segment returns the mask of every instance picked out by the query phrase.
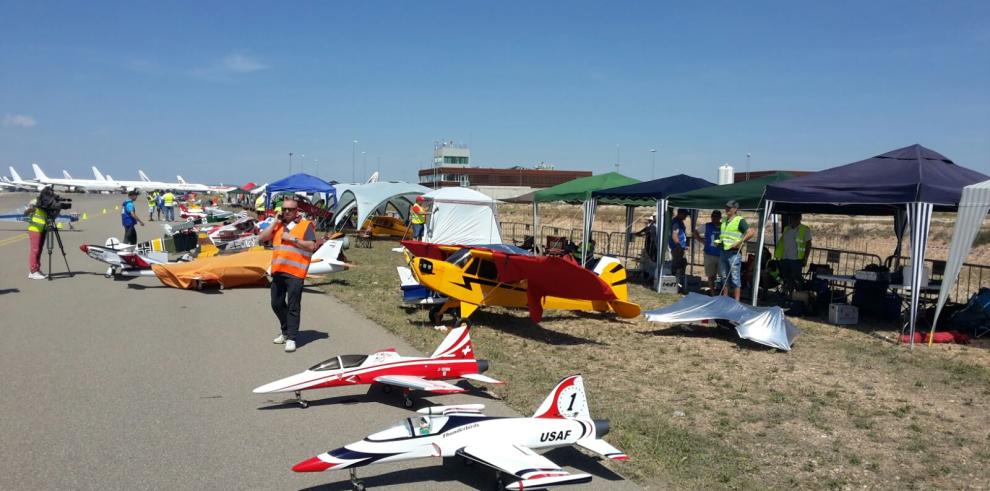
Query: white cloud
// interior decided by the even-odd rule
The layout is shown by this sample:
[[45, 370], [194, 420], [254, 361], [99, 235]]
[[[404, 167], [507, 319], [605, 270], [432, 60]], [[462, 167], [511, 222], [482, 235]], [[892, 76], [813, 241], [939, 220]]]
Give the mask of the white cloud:
[[253, 57], [238, 53], [234, 53], [225, 57], [221, 63], [221, 67], [226, 71], [238, 73], [248, 73], [268, 69], [269, 67]]
[[37, 125], [36, 121], [33, 117], [19, 114], [5, 114], [2, 120], [2, 126], [7, 127], [20, 127], [29, 128]]
[[232, 76], [250, 73], [265, 70], [270, 67], [256, 58], [246, 54], [235, 52], [226, 56], [209, 66], [195, 69], [191, 71], [191, 75], [208, 80], [227, 80]]

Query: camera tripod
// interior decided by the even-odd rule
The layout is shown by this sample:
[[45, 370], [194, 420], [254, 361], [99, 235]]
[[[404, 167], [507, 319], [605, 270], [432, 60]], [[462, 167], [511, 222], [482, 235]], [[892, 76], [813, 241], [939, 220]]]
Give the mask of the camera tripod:
[[73, 274], [67, 260], [67, 256], [65, 252], [62, 240], [57, 226], [55, 217], [47, 217], [45, 225], [45, 236], [46, 242], [45, 246], [47, 250], [48, 260], [48, 274], [47, 278], [50, 282], [53, 278], [52, 271], [53, 238], [57, 242], [65, 263], [68, 276], [72, 277]]

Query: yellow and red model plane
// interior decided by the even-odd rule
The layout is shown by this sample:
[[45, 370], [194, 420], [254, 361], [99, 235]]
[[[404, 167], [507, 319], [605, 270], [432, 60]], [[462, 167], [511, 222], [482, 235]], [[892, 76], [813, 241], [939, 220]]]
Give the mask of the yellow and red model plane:
[[404, 221], [400, 218], [392, 216], [375, 216], [367, 219], [362, 227], [362, 230], [370, 230], [372, 236], [377, 237], [386, 237], [403, 238], [408, 235], [410, 227], [406, 225]]
[[624, 318], [634, 318], [640, 314], [640, 306], [628, 301], [626, 270], [616, 258], [604, 257], [599, 260], [593, 271], [582, 267], [569, 257], [537, 256], [518, 248], [504, 245], [480, 246], [450, 246], [403, 240], [411, 272], [421, 285], [448, 298], [445, 302], [430, 312], [431, 321], [439, 323], [445, 313], [458, 308], [455, 316], [465, 320], [480, 306], [494, 306], [528, 308], [532, 320], [539, 323], [544, 309], [613, 312]]

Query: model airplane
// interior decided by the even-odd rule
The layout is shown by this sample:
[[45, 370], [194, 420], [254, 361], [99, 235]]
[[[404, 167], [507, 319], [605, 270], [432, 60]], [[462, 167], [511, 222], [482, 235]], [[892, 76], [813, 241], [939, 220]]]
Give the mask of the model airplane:
[[364, 485], [358, 480], [354, 468], [366, 465], [431, 457], [445, 458], [458, 456], [494, 468], [499, 486], [505, 473], [520, 480], [504, 485], [505, 489], [540, 489], [555, 485], [586, 483], [593, 478], [587, 474], [571, 474], [533, 450], [575, 445], [613, 460], [628, 460], [627, 455], [601, 438], [609, 431], [608, 421], [592, 419], [589, 412], [581, 375], [574, 375], [561, 380], [531, 418], [504, 418], [484, 416], [482, 404], [430, 407], [419, 410], [420, 416], [409, 418], [387, 429], [371, 435], [360, 441], [297, 463], [292, 469], [297, 472], [316, 472], [349, 468], [354, 489], [364, 489]]
[[117, 238], [108, 238], [104, 245], [84, 244], [80, 245], [80, 250], [91, 258], [108, 265], [108, 268], [104, 274], [105, 278], [112, 278], [118, 276], [154, 276], [150, 267], [155, 264], [164, 264], [168, 258], [161, 238], [135, 245], [129, 244], [122, 244]]
[[444, 314], [454, 308], [460, 311], [455, 317], [466, 319], [480, 306], [495, 306], [528, 308], [532, 321], [539, 323], [544, 309], [575, 310], [613, 312], [624, 318], [636, 318], [640, 313], [640, 306], [628, 301], [626, 270], [616, 258], [601, 257], [593, 271], [580, 266], [569, 257], [536, 256], [529, 252], [512, 246], [502, 245], [462, 247], [431, 244], [415, 241], [402, 241], [411, 270], [420, 284], [448, 298], [443, 305], [435, 307], [430, 313], [431, 321], [439, 324]]
[[464, 388], [443, 381], [462, 378], [492, 384], [502, 384], [498, 380], [482, 375], [488, 368], [488, 361], [475, 359], [468, 328], [464, 326], [452, 330], [429, 358], [400, 356], [394, 349], [383, 350], [369, 355], [344, 355], [331, 358], [301, 373], [255, 388], [254, 393], [261, 394], [294, 392], [298, 403], [305, 408], [309, 403], [301, 398], [301, 391], [314, 389], [369, 384], [379, 384], [388, 390], [393, 386], [403, 389], [405, 407], [412, 407], [411, 391], [416, 390], [442, 394], [466, 392]]

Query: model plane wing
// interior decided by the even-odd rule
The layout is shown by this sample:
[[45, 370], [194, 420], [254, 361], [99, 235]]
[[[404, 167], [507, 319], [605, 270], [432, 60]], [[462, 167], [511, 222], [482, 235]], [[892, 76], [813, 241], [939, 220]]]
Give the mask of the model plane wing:
[[507, 485], [505, 489], [517, 489], [542, 488], [550, 485], [569, 484], [576, 484], [590, 481], [592, 477], [587, 474], [572, 474], [562, 469], [552, 461], [542, 456], [525, 446], [506, 444], [481, 444], [467, 446], [457, 451], [458, 455], [515, 476], [522, 480]]
[[461, 376], [462, 378], [476, 381], [485, 383], [496, 384], [504, 384], [504, 382], [498, 380], [481, 374], [462, 374]]
[[389, 385], [396, 386], [413, 390], [419, 390], [442, 394], [451, 393], [466, 392], [466, 389], [457, 386], [443, 381], [435, 380], [427, 380], [419, 377], [399, 375], [384, 375], [373, 379], [378, 383]]

